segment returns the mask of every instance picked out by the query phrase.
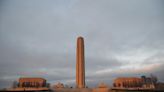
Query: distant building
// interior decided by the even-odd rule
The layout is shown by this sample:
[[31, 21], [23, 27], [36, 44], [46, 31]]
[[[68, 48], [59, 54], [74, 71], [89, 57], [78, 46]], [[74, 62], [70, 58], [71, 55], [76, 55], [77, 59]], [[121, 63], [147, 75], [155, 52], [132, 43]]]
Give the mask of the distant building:
[[109, 88], [107, 84], [106, 86], [106, 84], [102, 82], [103, 83], [99, 83], [98, 85], [98, 88]]
[[26, 87], [32, 88], [35, 87], [37, 88], [42, 87], [46, 87], [46, 80], [43, 78], [20, 78], [18, 83], [18, 87], [22, 88], [23, 86], [23, 88]]
[[50, 89], [50, 84], [46, 82], [46, 79], [42, 78], [35, 78], [31, 77], [29, 78], [19, 78], [18, 81], [14, 81], [13, 83], [13, 87], [12, 88], [8, 88], [4, 91], [11, 91], [9, 92], [16, 91], [49, 91]]
[[60, 89], [64, 88], [64, 84], [59, 82], [52, 87], [56, 89]]
[[138, 87], [142, 87], [142, 79], [140, 78], [132, 77], [126, 78], [128, 77], [121, 77], [123, 78], [118, 78], [114, 80], [114, 82], [113, 86], [116, 87], [127, 88]]
[[141, 78], [133, 77], [124, 77], [115, 79], [113, 85], [114, 87], [125, 88], [155, 88], [155, 85], [152, 78], [143, 76]]
[[101, 84], [98, 84], [97, 88], [95, 88], [91, 91], [94, 92], [112, 92], [108, 90], [110, 90], [110, 88], [108, 87], [109, 86], [104, 83], [99, 83]]

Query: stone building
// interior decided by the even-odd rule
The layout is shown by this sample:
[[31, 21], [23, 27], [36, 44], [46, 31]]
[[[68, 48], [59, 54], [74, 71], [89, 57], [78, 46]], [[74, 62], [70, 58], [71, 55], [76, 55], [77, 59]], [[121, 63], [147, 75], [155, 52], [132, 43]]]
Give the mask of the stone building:
[[154, 83], [152, 78], [151, 77], [141, 76], [141, 78], [135, 77], [128, 77], [116, 78], [114, 81], [113, 85], [114, 87], [125, 88], [155, 88], [155, 83]]
[[5, 92], [7, 91], [14, 92], [12, 91], [17, 92], [19, 91], [20, 92], [26, 91], [35, 92], [46, 91], [50, 91], [50, 84], [48, 83], [46, 83], [46, 79], [42, 78], [39, 78], [30, 77], [26, 78], [19, 78], [18, 81], [14, 81], [13, 86], [12, 88], [5, 89], [7, 90]]
[[113, 86], [115, 87], [128, 88], [138, 87], [142, 87], [142, 79], [141, 78], [133, 77], [127, 77], [129, 78], [125, 77], [121, 77], [123, 78], [118, 78], [114, 80], [114, 82]]
[[18, 87], [20, 88], [24, 87], [23, 88], [27, 87], [31, 88], [35, 88], [36, 87], [37, 88], [42, 87], [46, 87], [46, 80], [43, 78], [19, 78]]

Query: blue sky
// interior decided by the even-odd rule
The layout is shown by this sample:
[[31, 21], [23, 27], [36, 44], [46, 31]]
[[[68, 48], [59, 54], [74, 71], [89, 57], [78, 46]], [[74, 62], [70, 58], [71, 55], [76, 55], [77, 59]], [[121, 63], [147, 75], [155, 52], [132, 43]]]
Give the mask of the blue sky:
[[0, 68], [0, 88], [9, 87], [12, 83], [12, 81], [16, 80], [20, 77], [45, 77], [52, 85], [58, 82], [63, 82], [64, 84], [75, 85], [75, 81], [76, 39], [79, 36], [83, 36], [85, 40], [86, 81], [88, 86], [94, 86], [101, 82], [111, 85], [114, 78], [122, 76], [128, 77], [133, 76], [139, 77], [142, 75], [148, 75], [152, 73], [158, 77], [160, 81], [164, 81], [164, 42], [164, 9], [164, 1], [160, 0], [94, 0], [25, 0], [1, 0], [0, 3]]

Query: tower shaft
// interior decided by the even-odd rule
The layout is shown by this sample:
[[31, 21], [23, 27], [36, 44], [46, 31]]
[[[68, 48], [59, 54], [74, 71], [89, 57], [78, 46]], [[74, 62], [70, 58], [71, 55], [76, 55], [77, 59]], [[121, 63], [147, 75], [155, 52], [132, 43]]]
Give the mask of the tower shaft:
[[76, 57], [76, 86], [79, 88], [85, 88], [85, 67], [84, 52], [84, 41], [82, 37], [78, 37], [77, 42]]

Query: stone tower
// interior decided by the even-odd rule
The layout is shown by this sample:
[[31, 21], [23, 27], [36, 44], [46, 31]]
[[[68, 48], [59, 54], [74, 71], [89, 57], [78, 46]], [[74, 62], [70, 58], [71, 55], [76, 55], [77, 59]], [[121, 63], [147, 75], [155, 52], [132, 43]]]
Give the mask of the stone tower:
[[85, 88], [85, 67], [84, 52], [84, 41], [83, 37], [79, 37], [77, 38], [77, 42], [76, 57], [76, 87], [79, 88]]

